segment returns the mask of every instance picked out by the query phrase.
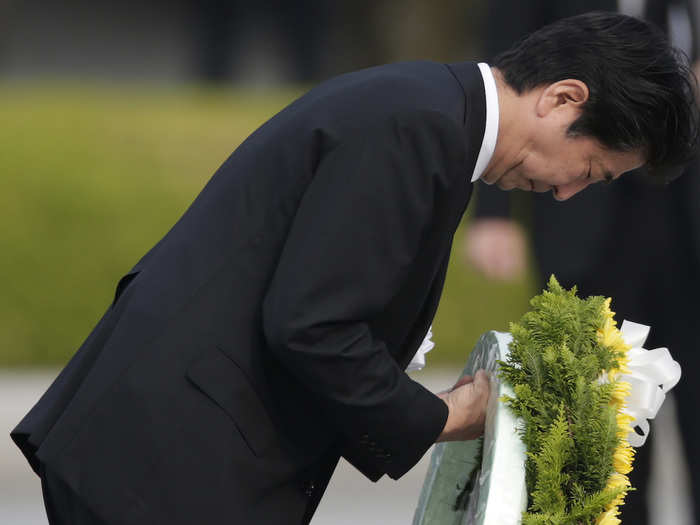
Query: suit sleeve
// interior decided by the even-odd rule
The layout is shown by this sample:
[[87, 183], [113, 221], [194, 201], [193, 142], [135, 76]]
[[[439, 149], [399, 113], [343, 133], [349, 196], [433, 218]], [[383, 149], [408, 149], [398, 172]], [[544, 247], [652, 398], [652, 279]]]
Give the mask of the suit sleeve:
[[263, 321], [267, 341], [278, 360], [323, 401], [326, 420], [338, 430], [345, 445], [361, 456], [359, 470], [375, 481], [385, 472], [396, 480], [417, 462], [442, 431], [449, 411], [443, 401], [407, 376], [392, 357], [384, 341], [374, 336], [370, 327], [371, 320], [382, 312], [403, 284], [424, 236], [435, 226], [430, 221], [440, 195], [448, 193], [456, 162], [463, 162], [464, 140], [462, 130], [446, 117], [429, 112], [393, 118], [340, 143], [324, 157], [303, 197], [263, 304]]

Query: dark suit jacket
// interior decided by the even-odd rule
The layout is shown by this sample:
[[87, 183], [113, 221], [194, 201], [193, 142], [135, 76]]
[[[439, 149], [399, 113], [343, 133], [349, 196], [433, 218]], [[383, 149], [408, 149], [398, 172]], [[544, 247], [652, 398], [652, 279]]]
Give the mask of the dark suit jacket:
[[220, 168], [176, 225], [118, 284], [113, 305], [40, 401], [11, 434], [37, 472], [47, 469], [65, 481], [93, 511], [108, 523], [299, 523], [309, 519], [341, 454], [374, 481], [385, 473], [397, 479], [415, 464], [442, 431], [447, 415], [445, 403], [403, 373], [434, 317], [444, 280], [452, 238], [471, 194], [470, 180], [486, 124], [484, 87], [477, 65], [413, 62], [366, 69], [330, 80], [300, 98], [252, 134]]

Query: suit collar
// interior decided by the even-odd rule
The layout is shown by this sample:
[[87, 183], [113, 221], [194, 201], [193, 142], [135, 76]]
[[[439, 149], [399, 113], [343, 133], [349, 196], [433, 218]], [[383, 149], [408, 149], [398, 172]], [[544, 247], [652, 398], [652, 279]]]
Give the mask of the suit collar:
[[485, 87], [486, 111], [485, 130], [481, 146], [474, 171], [471, 180], [472, 183], [479, 179], [488, 165], [492, 157], [495, 150], [498, 135], [499, 117], [499, 112], [498, 92], [493, 74], [488, 64], [482, 62], [478, 64]]
[[473, 161], [467, 176], [471, 179], [478, 155], [483, 141], [486, 128], [486, 96], [484, 79], [477, 63], [469, 61], [458, 63], [446, 64], [448, 68], [462, 88], [465, 97], [464, 114], [461, 121], [465, 127], [470, 155], [467, 157]]

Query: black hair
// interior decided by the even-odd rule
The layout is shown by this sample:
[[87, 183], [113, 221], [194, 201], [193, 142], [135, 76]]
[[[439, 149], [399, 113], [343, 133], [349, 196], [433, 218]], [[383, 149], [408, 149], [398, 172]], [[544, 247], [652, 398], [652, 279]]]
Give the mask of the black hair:
[[605, 148], [618, 151], [642, 150], [650, 170], [668, 178], [693, 157], [698, 147], [699, 121], [696, 98], [697, 82], [683, 53], [671, 47], [661, 31], [639, 19], [611, 12], [592, 12], [559, 20], [529, 35], [509, 50], [497, 56], [493, 65], [499, 69], [508, 85], [520, 94], [537, 87], [570, 78], [582, 81], [588, 86], [589, 98], [583, 105], [582, 114], [569, 128], [569, 134], [596, 138]]

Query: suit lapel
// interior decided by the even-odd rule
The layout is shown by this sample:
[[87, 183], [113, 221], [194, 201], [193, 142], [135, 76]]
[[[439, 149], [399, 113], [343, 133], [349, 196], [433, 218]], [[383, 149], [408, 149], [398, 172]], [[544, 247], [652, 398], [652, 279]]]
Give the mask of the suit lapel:
[[448, 68], [464, 91], [464, 105], [463, 124], [465, 128], [467, 144], [463, 176], [464, 180], [463, 191], [451, 206], [446, 206], [441, 217], [437, 217], [436, 224], [441, 224], [445, 230], [437, 236], [439, 242], [429, 247], [426, 252], [435, 259], [440, 260], [421, 310], [408, 334], [400, 346], [402, 352], [397, 357], [400, 367], [405, 368], [411, 360], [423, 340], [436, 313], [443, 288], [449, 262], [453, 235], [462, 217], [471, 196], [473, 185], [469, 182], [475, 166], [484, 136], [486, 123], [486, 99], [483, 78], [477, 64], [472, 61], [453, 64], [447, 64]]
[[448, 64], [447, 68], [453, 75], [462, 88], [465, 98], [463, 121], [467, 137], [467, 154], [465, 167], [467, 180], [471, 179], [484, 136], [486, 124], [486, 99], [483, 78], [477, 64], [473, 62], [461, 62], [463, 63]]

